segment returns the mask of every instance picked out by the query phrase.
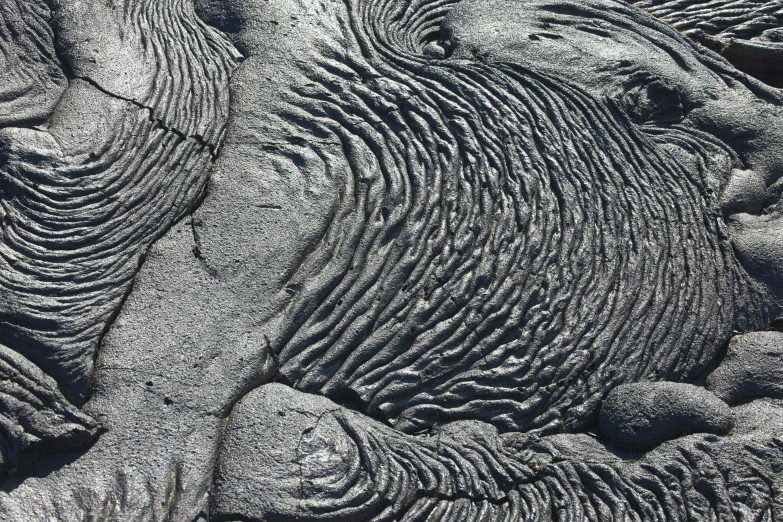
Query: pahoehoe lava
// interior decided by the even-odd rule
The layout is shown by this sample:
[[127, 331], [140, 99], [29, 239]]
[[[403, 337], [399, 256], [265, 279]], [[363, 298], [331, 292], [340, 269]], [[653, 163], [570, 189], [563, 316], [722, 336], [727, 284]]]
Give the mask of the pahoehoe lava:
[[[735, 157], [727, 145], [682, 125], [660, 125], [642, 119], [619, 100], [599, 99], [560, 77], [545, 64], [518, 65], [449, 58], [448, 13], [455, 1], [399, 2], [378, 0], [346, 3], [351, 25], [343, 45], [327, 42], [320, 62], [300, 65], [312, 82], [293, 89], [279, 118], [298, 134], [313, 135], [308, 148], [319, 155], [318, 142], [340, 141], [346, 154], [331, 171], [346, 174], [345, 189], [324, 239], [289, 282], [296, 299], [287, 311], [291, 328], [271, 343], [279, 353], [281, 379], [298, 389], [342, 400], [407, 432], [424, 431], [440, 420], [480, 419], [509, 431], [553, 432], [579, 429], [593, 419], [602, 398], [616, 384], [641, 380], [693, 380], [709, 365], [733, 331], [757, 327], [767, 320], [762, 294], [735, 260], [716, 201], [717, 187], [709, 187], [702, 173], [685, 167], [660, 146], [673, 143], [697, 157], [706, 171], [712, 155]], [[666, 25], [618, 3], [613, 11], [596, 15], [621, 20], [635, 33], [675, 53], [690, 53], [709, 68], [743, 81], [742, 76], [712, 54], [700, 50]]]
[[49, 22], [50, 12], [46, 4], [38, 1], [10, 0], [0, 4], [0, 68], [4, 71], [3, 84], [0, 88], [0, 126], [39, 123], [46, 119], [67, 86], [67, 81], [56, 58], [53, 43], [54, 36]]
[[[17, 519], [202, 520], [556, 520], [773, 520], [781, 514], [782, 440], [775, 432], [731, 419], [736, 409], [760, 423], [783, 412], [779, 403], [727, 405], [700, 389], [680, 410], [682, 429], [654, 432], [647, 443], [625, 453], [592, 431], [602, 401], [622, 384], [666, 380], [667, 397], [696, 387], [734, 334], [766, 327], [781, 312], [735, 256], [721, 196], [730, 170], [754, 174], [733, 146], [685, 122], [683, 100], [662, 80], [638, 74], [623, 92], [594, 92], [546, 61], [522, 64], [471, 51], [461, 39], [459, 9], [497, 0], [198, 0], [246, 57], [233, 79], [230, 122], [227, 80], [240, 57], [225, 38], [195, 17], [191, 0], [117, 0], [111, 14], [107, 2], [13, 1], [0, 5], [0, 24], [28, 8], [35, 16], [15, 27], [35, 52], [20, 62], [18, 86], [49, 70], [53, 79], [43, 93], [29, 89], [21, 106], [36, 108], [6, 125], [3, 85], [0, 92], [0, 435], [13, 432], [0, 452], [0, 468], [29, 447], [74, 450], [91, 445], [105, 420], [108, 431], [78, 459], [38, 475], [10, 477], [0, 493], [0, 515]], [[543, 9], [554, 22], [530, 38], [558, 41], [557, 19], [582, 15], [585, 31], [600, 35], [619, 28], [685, 67], [697, 63], [715, 78], [779, 105], [783, 98], [648, 14], [620, 0], [506, 0]], [[707, 384], [723, 398], [779, 393], [772, 368], [780, 349], [752, 359], [753, 343], [741, 336]], [[65, 402], [50, 375], [75, 404], [87, 398], [94, 353], [109, 326], [102, 347], [91, 400], [82, 411]], [[640, 403], [664, 388], [660, 381], [633, 385]], [[651, 412], [629, 407], [648, 420], [664, 419], [674, 410], [656, 402]], [[252, 23], [263, 55], [238, 37]], [[718, 420], [693, 418], [718, 403]], [[746, 381], [760, 375], [771, 382], [750, 390]], [[61, 128], [93, 139], [70, 141]], [[29, 100], [60, 98], [59, 108]]]
[[[138, 44], [141, 62], [151, 70], [147, 92], [119, 94], [90, 74], [90, 68], [110, 64], [128, 76], [144, 78], [147, 72], [114, 51], [101, 37], [112, 38], [111, 27], [93, 26], [95, 44], [77, 33], [78, 42], [68, 40], [74, 25], [89, 23], [85, 13], [72, 13], [37, 0], [24, 3], [24, 10], [38, 13], [40, 17], [21, 16], [10, 19], [21, 36], [14, 40], [39, 42], [29, 48], [40, 50], [46, 70], [63, 68], [74, 86], [82, 80], [97, 90], [82, 95], [92, 97], [94, 106], [107, 102], [119, 116], [114, 120], [106, 116], [106, 135], [90, 137], [70, 149], [42, 130], [10, 127], [0, 131], [0, 166], [2, 234], [0, 245], [0, 325], [0, 342], [30, 359], [55, 379], [70, 400], [81, 404], [87, 397], [94, 355], [101, 337], [129, 291], [147, 248], [177, 220], [194, 208], [203, 193], [214, 154], [224, 132], [228, 110], [226, 86], [238, 54], [223, 37], [197, 19], [189, 1], [127, 2], [119, 12], [122, 40], [111, 42], [116, 46]], [[66, 99], [54, 118], [78, 120], [85, 107]], [[66, 36], [57, 41], [58, 59], [44, 31], [52, 19]], [[31, 66], [21, 69], [29, 75], [37, 69]], [[2, 13], [15, 5], [3, 4]], [[84, 127], [96, 124], [85, 119]]]

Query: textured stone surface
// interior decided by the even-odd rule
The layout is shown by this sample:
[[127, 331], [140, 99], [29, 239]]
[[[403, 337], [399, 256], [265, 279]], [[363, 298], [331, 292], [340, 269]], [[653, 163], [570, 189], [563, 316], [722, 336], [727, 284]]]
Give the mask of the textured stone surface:
[[[78, 521], [449, 520], [779, 520], [783, 456], [771, 350], [736, 356], [738, 344], [778, 324], [783, 315], [783, 158], [783, 95], [775, 87], [781, 9], [770, 1], [468, 0], [4, 0], [0, 8], [0, 345], [0, 412], [8, 476], [0, 479], [0, 520]], [[701, 385], [726, 394], [742, 393], [730, 409]]]
[[[587, 435], [565, 434], [543, 437], [515, 434], [499, 438], [492, 427], [475, 421], [450, 423], [425, 435], [407, 436], [319, 397], [308, 395], [273, 383], [251, 392], [239, 402], [226, 429], [217, 468], [212, 513], [217, 520], [425, 520], [452, 521], [505, 520], [605, 520], [623, 516], [640, 520], [670, 520], [685, 512], [681, 519], [728, 515], [736, 511], [748, 516], [761, 516], [770, 509], [764, 498], [773, 491], [761, 478], [779, 473], [782, 454], [768, 435], [745, 433], [726, 438], [701, 435], [685, 437], [644, 454], [621, 452]], [[723, 483], [723, 474], [730, 474], [732, 480]]]
[[734, 432], [738, 434], [762, 433], [769, 432], [779, 433], [783, 426], [783, 403], [779, 400], [764, 398], [762, 399], [756, 399], [744, 404], [739, 405], [732, 408], [735, 419], [735, 425]]
[[94, 442], [100, 432], [100, 427], [96, 421], [83, 414], [66, 400], [59, 391], [54, 380], [21, 356], [5, 347], [0, 346], [0, 472], [25, 464], [37, 454], [64, 450], [71, 451], [86, 449]]
[[783, 3], [779, 0], [716, 0], [694, 1], [664, 0], [637, 0], [637, 5], [668, 22], [681, 31], [702, 43], [723, 56], [738, 68], [776, 87], [783, 87], [783, 19]]
[[703, 1], [642, 0], [634, 2], [640, 7], [665, 20], [681, 31], [687, 33], [700, 32], [716, 36], [720, 35], [728, 39], [761, 39], [769, 41], [783, 41], [776, 36], [781, 34], [781, 25], [783, 25], [783, 3], [779, 0], [709, 0]]
[[[614, 384], [641, 379], [693, 379], [708, 365], [735, 325], [748, 328], [765, 320], [764, 297], [736, 261], [719, 222], [707, 217], [719, 210], [717, 198], [731, 172], [731, 163], [705, 166], [713, 196], [675, 161], [679, 156], [658, 151], [660, 142], [687, 143], [711, 159], [712, 142], [694, 140], [681, 125], [742, 143], [737, 128], [759, 123], [753, 86], [716, 84], [710, 69], [731, 71], [711, 54], [700, 53], [675, 32], [618, 3], [611, 12], [596, 4], [558, 3], [467, 1], [453, 4], [404, 4], [386, 11], [378, 4], [220, 3], [223, 20], [274, 20], [270, 26], [237, 22], [224, 30], [247, 58], [234, 75], [233, 108], [237, 113], [213, 177], [210, 194], [197, 213], [200, 254], [219, 286], [228, 289], [241, 311], [259, 306], [258, 295], [278, 295], [264, 300], [264, 330], [276, 355], [281, 379], [298, 389], [356, 402], [359, 408], [408, 432], [429, 428], [434, 422], [470, 418], [493, 422], [509, 431], [577, 429], [593, 418], [602, 397]], [[248, 162], [265, 171], [260, 210], [247, 211], [252, 193]], [[634, 38], [649, 38], [675, 50], [691, 69], [688, 73], [664, 51], [652, 57]], [[556, 38], [541, 37], [536, 26], [563, 11]], [[581, 22], [591, 17], [610, 29], [617, 19], [629, 23], [630, 29], [587, 31]], [[296, 269], [269, 277], [255, 272], [274, 263]], [[604, 68], [624, 59], [636, 65], [624, 76]], [[416, 22], [427, 15], [440, 22], [440, 33]], [[780, 166], [758, 164], [764, 178], [774, 179]], [[637, 155], [627, 155], [625, 135], [641, 144]], [[633, 119], [610, 124], [614, 110], [628, 111]], [[442, 59], [424, 51], [434, 42], [445, 50]], [[628, 48], [620, 57], [605, 53], [606, 46]], [[292, 233], [271, 227], [279, 220], [297, 230]], [[774, 143], [776, 129], [758, 139]], [[715, 101], [706, 94], [705, 83], [716, 89]], [[547, 80], [554, 63], [559, 81]], [[764, 146], [757, 157], [772, 155]]]
[[727, 353], [719, 367], [709, 375], [705, 387], [730, 404], [734, 404], [745, 399], [761, 397], [783, 398], [783, 348], [783, 332], [755, 332], [736, 337], [731, 340]]
[[641, 382], [621, 385], [614, 389], [607, 397], [602, 406], [598, 421], [601, 432], [617, 446], [623, 449], [634, 450], [648, 450], [666, 440], [693, 433], [710, 433], [718, 435], [727, 435], [735, 425], [732, 413], [728, 405], [703, 388], [688, 384], [664, 382], [656, 383]]
[[[70, 74], [69, 88], [43, 117], [49, 118], [46, 128], [10, 128], [0, 131], [3, 240], [0, 244], [0, 285], [6, 297], [0, 305], [0, 342], [24, 355], [54, 377], [68, 397], [79, 405], [85, 401], [97, 345], [127, 293], [147, 247], [201, 198], [227, 116], [226, 85], [235, 51], [197, 20], [185, 1], [130, 5], [128, 10], [116, 9], [103, 2], [55, 2], [51, 14], [42, 0], [32, 0], [24, 9], [44, 12], [40, 17], [18, 15], [10, 25], [42, 38], [30, 24], [49, 18], [57, 36], [54, 49], [45, 38], [38, 46], [59, 74]], [[17, 37], [9, 49], [24, 55], [26, 46], [28, 40]], [[46, 107], [30, 98], [40, 111]], [[54, 61], [55, 51], [65, 62]]]
[[54, 33], [50, 23], [51, 15], [49, 8], [44, 2], [36, 0], [5, 0], [0, 6], [0, 70], [3, 76], [0, 85], [0, 126], [42, 123], [48, 118], [67, 86], [67, 81], [54, 50]]

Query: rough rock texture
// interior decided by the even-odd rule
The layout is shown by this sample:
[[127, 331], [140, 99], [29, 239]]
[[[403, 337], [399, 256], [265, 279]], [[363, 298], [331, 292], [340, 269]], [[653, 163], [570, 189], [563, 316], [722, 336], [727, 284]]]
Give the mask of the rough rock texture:
[[728, 215], [742, 213], [757, 214], [761, 212], [767, 200], [767, 185], [764, 179], [758, 172], [750, 170], [735, 170], [724, 188], [721, 198], [722, 206], [724, 213]]
[[779, 0], [637, 0], [635, 4], [670, 23], [676, 28], [723, 56], [739, 69], [776, 87], [783, 87], [783, 3]]
[[89, 448], [100, 432], [100, 427], [96, 421], [83, 414], [66, 400], [59, 391], [55, 382], [34, 365], [6, 347], [0, 346], [0, 472], [32, 459], [32, 452], [41, 453], [58, 450], [74, 451]]
[[[17, 69], [52, 77], [13, 101], [29, 108], [39, 88], [58, 101], [0, 130], [0, 344], [50, 375], [69, 399], [107, 430], [88, 450], [50, 454], [0, 481], [0, 520], [114, 521], [407, 520], [777, 520], [781, 515], [783, 448], [771, 398], [735, 405], [739, 429], [725, 437], [700, 433], [669, 440], [647, 452], [623, 450], [596, 432], [599, 409], [609, 392], [640, 381], [702, 381], [735, 333], [764, 329], [783, 316], [783, 158], [783, 96], [638, 7], [614, 0], [196, 0], [56, 0], [2, 6], [4, 30], [10, 34], [9, 12], [33, 8], [38, 15], [18, 17], [25, 36], [1, 41], [4, 56], [28, 56]], [[724, 404], [689, 403], [679, 396], [632, 414], [668, 437], [691, 431], [700, 419], [713, 428], [732, 416]], [[48, 384], [43, 407], [74, 415]], [[8, 417], [16, 434], [32, 413]], [[62, 434], [60, 424], [40, 422], [40, 433]]]
[[727, 39], [758, 39], [783, 42], [781, 27], [783, 27], [783, 3], [779, 0], [663, 0], [638, 0], [635, 4], [670, 23], [679, 30], [687, 34], [697, 32], [723, 37]]
[[310, 396], [273, 383], [253, 391], [239, 402], [226, 428], [217, 467], [212, 513], [215, 520], [360, 520], [463, 521], [636, 520], [641, 521], [690, 520], [777, 520], [781, 507], [775, 498], [780, 488], [763, 477], [776, 476], [783, 465], [783, 452], [778, 437], [746, 435], [721, 439], [714, 436], [689, 436], [643, 455], [620, 453], [585, 435], [559, 435], [541, 438], [523, 435], [498, 436], [491, 427], [475, 422], [458, 422], [418, 436], [404, 435], [338, 406], [321, 397]]
[[710, 433], [724, 436], [730, 432], [734, 424], [732, 413], [728, 405], [704, 388], [688, 384], [666, 382], [654, 383], [642, 382], [620, 385], [609, 393], [602, 406], [598, 421], [601, 432], [619, 448], [631, 450], [647, 450], [667, 440], [693, 433]]
[[779, 399], [760, 398], [731, 408], [735, 418], [735, 424], [734, 433], [739, 434], [762, 433], [766, 432], [779, 433], [783, 428], [783, 402]]
[[54, 37], [51, 25], [51, 13], [46, 3], [38, 0], [4, 0], [0, 5], [0, 69], [2, 76], [0, 83], [0, 126], [42, 123], [48, 118], [67, 86], [67, 81], [54, 50]]
[[768, 332], [754, 332], [735, 337], [731, 340], [725, 357], [719, 367], [709, 375], [706, 381], [706, 387], [729, 404], [734, 404], [745, 399], [759, 397], [783, 398], [783, 333], [774, 331]]
[[[718, 197], [736, 158], [719, 139], [749, 154], [732, 127], [758, 123], [756, 91], [779, 96], [745, 80], [712, 54], [700, 51], [676, 32], [624, 4], [580, 4], [579, 8], [565, 2], [210, 3], [201, 7], [247, 57], [234, 76], [233, 107], [237, 114], [211, 184], [211, 194], [197, 212], [199, 251], [213, 277], [236, 296], [239, 309], [253, 309], [260, 295], [268, 295], [269, 279], [252, 276], [271, 239], [264, 220], [292, 213], [295, 201], [312, 199], [310, 236], [299, 235], [300, 256], [277, 284], [279, 312], [261, 327], [278, 359], [280, 380], [302, 390], [348, 401], [369, 414], [415, 432], [441, 421], [471, 418], [494, 423], [506, 430], [575, 430], [593, 419], [603, 395], [616, 384], [642, 379], [695, 379], [734, 329], [763, 323], [765, 298], [736, 261], [720, 221]], [[294, 182], [255, 184], [247, 166], [287, 172], [303, 193], [286, 204], [275, 196]], [[687, 72], [663, 50], [651, 58], [647, 48], [633, 47], [636, 37], [659, 41], [688, 66]], [[537, 25], [564, 12], [557, 38], [540, 37]], [[713, 70], [738, 77], [736, 87], [714, 82]], [[681, 161], [702, 162], [709, 186]], [[629, 46], [622, 57], [604, 56], [606, 46]], [[265, 199], [250, 197], [247, 186], [264, 186]], [[597, 34], [582, 27], [585, 19], [601, 21]], [[264, 213], [246, 211], [252, 199], [262, 201]], [[636, 64], [624, 76], [616, 73], [623, 60]], [[705, 96], [704, 84], [716, 88], [718, 100]], [[729, 102], [748, 110], [725, 111]], [[266, 26], [243, 20], [275, 20]], [[650, 101], [642, 107], [633, 100], [643, 97]]]
[[[28, 78], [34, 90], [17, 98], [35, 107], [40, 113], [0, 124], [15, 125], [48, 118], [46, 128], [0, 128], [0, 212], [2, 223], [0, 249], [0, 287], [5, 297], [0, 305], [0, 342], [24, 355], [56, 379], [67, 397], [79, 404], [85, 402], [97, 344], [124, 299], [149, 245], [196, 204], [201, 196], [228, 116], [226, 85], [235, 53], [226, 42], [196, 19], [187, 1], [129, 2], [124, 10], [101, 2], [54, 2], [52, 13], [41, 0], [3, 2], [0, 12], [3, 30], [22, 34], [3, 43], [10, 46], [5, 59], [23, 56], [9, 67], [10, 80]], [[47, 84], [32, 77], [35, 72], [63, 85], [64, 78], [52, 45], [62, 59], [71, 84], [56, 107], [37, 99], [35, 89], [45, 89], [46, 100], [61, 98]], [[48, 18], [56, 30], [57, 40], [52, 42]], [[4, 82], [1, 90], [14, 87]]]

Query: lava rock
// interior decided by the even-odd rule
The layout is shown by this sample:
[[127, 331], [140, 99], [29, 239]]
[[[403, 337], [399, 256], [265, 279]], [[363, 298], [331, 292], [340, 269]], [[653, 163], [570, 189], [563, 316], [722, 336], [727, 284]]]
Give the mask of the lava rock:
[[763, 285], [776, 302], [778, 309], [783, 306], [783, 252], [783, 217], [777, 212], [758, 215], [742, 213], [732, 215], [728, 222], [733, 248], [737, 258], [748, 273]]
[[721, 197], [721, 203], [725, 214], [729, 215], [734, 213], [743, 212], [754, 214], [760, 212], [764, 205], [766, 197], [766, 184], [764, 178], [758, 173], [752, 170], [744, 170], [734, 169], [731, 175]]
[[618, 465], [624, 461], [636, 460], [640, 457], [640, 453], [621, 450], [604, 439], [588, 433], [560, 433], [554, 435], [543, 437], [537, 442], [531, 442], [528, 447], [540, 453], [548, 453], [553, 455], [555, 459], [564, 459], [588, 463]]
[[50, 25], [51, 9], [44, 0], [4, 0], [0, 5], [0, 69], [3, 79], [0, 83], [0, 127], [13, 126], [24, 126], [43, 123], [53, 112], [68, 83], [54, 48], [54, 32]]
[[599, 427], [602, 433], [620, 448], [630, 450], [642, 450], [649, 449], [665, 441], [684, 435], [701, 432], [724, 435], [730, 432], [734, 424], [733, 415], [728, 405], [707, 390], [690, 384], [666, 382], [643, 382], [621, 385], [612, 390], [604, 402], [599, 417]]
[[351, 479], [360, 466], [358, 449], [331, 413], [340, 410], [330, 400], [319, 396], [303, 394], [283, 385], [273, 383], [256, 389], [247, 395], [235, 406], [224, 434], [215, 475], [215, 491], [212, 501], [213, 516], [226, 517], [239, 513], [248, 518], [266, 520], [293, 520], [303, 516], [302, 501], [307, 498], [317, 498], [317, 485], [332, 480], [337, 483], [343, 478]]
[[732, 408], [735, 418], [735, 423], [734, 434], [738, 435], [771, 433], [775, 434], [783, 431], [783, 401], [776, 399], [760, 398]]
[[710, 374], [706, 381], [706, 388], [730, 405], [748, 398], [764, 396], [768, 397], [783, 398], [783, 380], [780, 375], [783, 370], [783, 333], [768, 331], [766, 332], [755, 332], [735, 337], [731, 340], [726, 356], [717, 369]]
[[54, 380], [29, 361], [7, 347], [0, 345], [0, 473], [24, 460], [30, 460], [33, 454], [44, 454], [51, 451], [75, 451], [89, 447], [101, 433], [101, 426], [93, 419], [79, 411], [62, 396]]

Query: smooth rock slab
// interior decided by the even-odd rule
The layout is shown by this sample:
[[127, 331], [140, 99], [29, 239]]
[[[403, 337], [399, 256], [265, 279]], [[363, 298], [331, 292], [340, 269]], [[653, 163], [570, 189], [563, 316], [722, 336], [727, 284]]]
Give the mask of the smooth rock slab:
[[734, 404], [744, 399], [761, 396], [783, 398], [783, 382], [780, 375], [783, 370], [783, 333], [769, 331], [767, 332], [755, 332], [736, 337], [731, 340], [726, 356], [717, 369], [710, 374], [706, 381], [706, 387], [723, 400], [730, 404]]
[[599, 417], [599, 427], [602, 433], [620, 448], [630, 450], [643, 450], [652, 448], [665, 441], [684, 435], [701, 432], [722, 435], [728, 434], [734, 426], [734, 420], [730, 407], [711, 392], [693, 385], [681, 383], [660, 382], [658, 383], [636, 383], [620, 385], [610, 393], [604, 402]]

